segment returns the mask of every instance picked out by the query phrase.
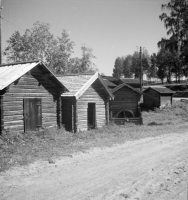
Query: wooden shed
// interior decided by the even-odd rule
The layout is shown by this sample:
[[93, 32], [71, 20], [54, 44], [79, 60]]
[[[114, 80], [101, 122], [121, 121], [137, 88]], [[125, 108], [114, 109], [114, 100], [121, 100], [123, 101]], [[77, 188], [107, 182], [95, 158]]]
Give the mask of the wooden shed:
[[1, 132], [4, 130], [9, 130], [25, 132], [28, 131], [34, 131], [38, 130], [42, 127], [50, 127], [60, 125], [60, 96], [62, 92], [66, 90], [66, 89], [63, 85], [44, 64], [43, 62], [39, 61], [32, 61], [30, 62], [26, 62], [1, 65], [0, 70], [0, 128]]
[[144, 107], [147, 109], [154, 109], [156, 107], [160, 108], [160, 107], [172, 105], [172, 99], [173, 95], [175, 92], [165, 87], [159, 86], [155, 86], [151, 87], [146, 88], [143, 93], [143, 97]]
[[112, 90], [112, 92], [114, 96], [114, 100], [111, 100], [110, 103], [110, 112], [111, 120], [118, 124], [121, 124], [127, 121], [137, 124], [142, 124], [142, 120], [140, 108], [139, 104], [141, 96], [140, 91], [136, 89], [125, 83], [118, 85], [117, 87]]
[[65, 130], [77, 132], [95, 128], [97, 127], [101, 127], [109, 122], [109, 100], [114, 98], [112, 94], [104, 82], [98, 72], [94, 74], [88, 74], [70, 75], [59, 77], [59, 79], [65, 86], [71, 92], [63, 93], [61, 96], [62, 106], [61, 108], [62, 112], [62, 116], [61, 123], [65, 126]]

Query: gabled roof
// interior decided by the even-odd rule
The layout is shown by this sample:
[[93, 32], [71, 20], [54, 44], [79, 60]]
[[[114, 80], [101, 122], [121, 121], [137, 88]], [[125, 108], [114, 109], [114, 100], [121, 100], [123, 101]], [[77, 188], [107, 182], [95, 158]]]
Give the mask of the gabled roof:
[[117, 85], [106, 79], [103, 79], [103, 80], [108, 87], [116, 87]]
[[168, 88], [159, 86], [154, 86], [152, 87], [148, 87], [148, 88], [144, 90], [144, 93], [148, 91], [150, 89], [152, 89], [156, 91], [161, 94], [171, 94], [176, 93]]
[[8, 64], [4, 64], [0, 66], [0, 90], [2, 90], [8, 86], [26, 73], [28, 72], [35, 67], [39, 65], [40, 65], [45, 72], [50, 75], [50, 78], [60, 87], [64, 87], [64, 86], [56, 77], [45, 65], [42, 61], [27, 61], [29, 62], [12, 63]]
[[139, 94], [141, 94], [139, 90], [134, 88], [129, 85], [125, 83], [123, 83], [119, 85], [110, 91], [113, 93], [120, 89], [121, 89], [121, 88], [126, 86], [127, 87], [133, 91]]
[[75, 96], [76, 100], [77, 99], [93, 84], [95, 80], [99, 79], [99, 80], [104, 87], [106, 91], [112, 99], [114, 98], [113, 94], [111, 92], [104, 82], [99, 73], [97, 72], [94, 74], [86, 74], [68, 75], [63, 75], [62, 77], [58, 77], [58, 78], [67, 89], [68, 87], [69, 92], [63, 93], [61, 96], [65, 97], [70, 96]]

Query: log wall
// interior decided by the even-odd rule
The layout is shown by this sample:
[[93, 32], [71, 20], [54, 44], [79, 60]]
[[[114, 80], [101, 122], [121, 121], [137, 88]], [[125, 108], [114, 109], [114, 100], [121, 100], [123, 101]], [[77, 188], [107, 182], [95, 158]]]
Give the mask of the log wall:
[[[96, 103], [96, 125], [97, 127], [101, 127], [105, 125], [106, 123], [106, 114], [105, 105], [105, 101], [107, 102], [109, 97], [104, 89], [104, 86], [102, 86], [98, 79], [87, 89], [87, 90], [77, 101], [77, 129], [82, 131], [84, 130], [88, 130], [87, 113], [88, 103]], [[108, 104], [106, 102], [106, 104], [107, 106]]]
[[123, 109], [130, 110], [134, 113], [135, 117], [139, 116], [138, 103], [140, 99], [140, 95], [136, 92], [125, 86], [125, 87], [120, 88], [120, 89], [113, 93], [114, 97], [115, 97], [114, 100], [110, 100], [110, 111], [112, 115], [113, 118], [119, 111]]
[[3, 96], [3, 117], [4, 129], [24, 131], [24, 123], [23, 100], [25, 98], [41, 98], [42, 102], [42, 127], [51, 127], [57, 125], [57, 109], [58, 111], [57, 104], [58, 97], [57, 92], [57, 87], [51, 82], [49, 78], [43, 76], [43, 74], [39, 67], [36, 67], [24, 75], [19, 79], [13, 83], [8, 87], [6, 92]]

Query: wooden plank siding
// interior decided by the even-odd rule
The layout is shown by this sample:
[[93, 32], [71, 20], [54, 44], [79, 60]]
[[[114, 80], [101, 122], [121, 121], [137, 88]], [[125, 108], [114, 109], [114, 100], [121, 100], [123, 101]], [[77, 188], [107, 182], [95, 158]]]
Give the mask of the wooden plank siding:
[[89, 87], [77, 100], [75, 96], [69, 97], [61, 97], [62, 107], [62, 123], [65, 127], [66, 130], [75, 132], [84, 131], [89, 129], [88, 124], [88, 104], [90, 103], [94, 103], [95, 105], [95, 119], [96, 117], [95, 123], [95, 127], [101, 127], [105, 125], [109, 119], [109, 117], [105, 115], [108, 111], [107, 107], [108, 105], [109, 100], [109, 96], [105, 90], [104, 86], [101, 83], [98, 79], [97, 79]]
[[160, 95], [157, 91], [150, 89], [147, 91], [148, 92], [143, 94], [144, 106], [146, 109], [153, 109], [155, 107], [160, 107]]
[[131, 110], [134, 114], [136, 118], [137, 117], [139, 116], [138, 103], [140, 99], [140, 95], [136, 92], [125, 86], [121, 88], [113, 93], [115, 98], [113, 99], [115, 100], [110, 100], [110, 111], [112, 115], [111, 117], [115, 117], [115, 116], [119, 111], [123, 109], [127, 110]]
[[21, 77], [16, 81], [9, 86], [3, 96], [3, 117], [4, 129], [24, 131], [24, 112], [23, 107], [24, 103], [24, 98], [41, 98], [42, 108], [42, 127], [48, 127], [57, 126], [58, 112], [57, 104], [58, 98], [57, 88], [54, 83], [48, 79], [44, 77], [42, 71], [38, 68], [40, 67], [36, 67]]
[[85, 92], [77, 101], [77, 112], [78, 122], [77, 129], [80, 130], [88, 130], [87, 111], [88, 107], [88, 103], [95, 103], [96, 105], [96, 127], [101, 127], [105, 125], [106, 123], [106, 117], [105, 112], [106, 114], [105, 105], [105, 101], [107, 97], [107, 95], [105, 91], [104, 92], [104, 88], [100, 83], [98, 79], [85, 91]]
[[3, 96], [0, 95], [0, 134], [4, 128], [3, 114]]

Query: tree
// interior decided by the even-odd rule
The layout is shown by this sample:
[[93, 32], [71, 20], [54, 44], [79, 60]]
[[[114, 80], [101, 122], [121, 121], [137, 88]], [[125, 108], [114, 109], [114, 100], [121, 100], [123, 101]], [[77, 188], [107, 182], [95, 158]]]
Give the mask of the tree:
[[[132, 72], [133, 73], [135, 78], [139, 78], [140, 76], [140, 65], [141, 63], [140, 58], [140, 54], [138, 52], [134, 52], [133, 57], [132, 64], [131, 68]], [[150, 57], [147, 51], [148, 50], [144, 50], [142, 53], [142, 63], [143, 73], [147, 73], [148, 68], [149, 70], [150, 64]]]
[[132, 78], [133, 74], [131, 69], [133, 57], [132, 55], [127, 55], [124, 60], [123, 65], [123, 74], [125, 78]]
[[123, 74], [123, 68], [124, 58], [123, 57], [119, 57], [117, 58], [116, 58], [113, 71], [113, 77], [120, 78]]
[[93, 49], [85, 46], [85, 43], [84, 46], [83, 44], [81, 48], [82, 52], [82, 57], [80, 61], [81, 62], [80, 69], [79, 69], [81, 73], [84, 72], [95, 72], [97, 70], [95, 65], [92, 61], [92, 59], [93, 59], [97, 58], [93, 55]]
[[71, 41], [67, 32], [63, 28], [63, 31], [61, 35], [61, 37], [57, 37], [57, 39], [53, 41], [53, 44], [49, 52], [49, 56], [47, 57], [47, 61], [50, 68], [54, 69], [56, 73], [60, 73], [64, 74], [70, 72], [70, 69], [68, 69], [68, 65], [70, 57], [73, 52], [74, 42]]
[[172, 0], [167, 4], [162, 5], [162, 9], [166, 9], [171, 12], [167, 15], [166, 13], [164, 13], [158, 17], [163, 21], [165, 26], [167, 30], [167, 35], [170, 35], [169, 39], [162, 39], [160, 42], [159, 46], [161, 45], [170, 51], [174, 54], [176, 50], [177, 59], [176, 64], [176, 69], [175, 71], [178, 78], [180, 81], [180, 76], [182, 71], [185, 74], [183, 75], [187, 74], [185, 65], [187, 65], [188, 61], [188, 49], [187, 44], [188, 44], [187, 40], [188, 32], [187, 28], [188, 26], [188, 1], [186, 0]]
[[150, 78], [156, 78], [157, 76], [157, 55], [154, 53], [153, 53], [150, 58], [151, 64], [150, 62], [150, 66], [147, 71], [147, 77]]
[[31, 30], [27, 29], [22, 36], [17, 30], [7, 41], [8, 45], [4, 50], [4, 54], [6, 57], [8, 62], [13, 62], [33, 60], [41, 60], [53, 71], [60, 74], [71, 73], [85, 72], [92, 71], [97, 71], [93, 64], [92, 59], [96, 57], [93, 56], [92, 49], [84, 45], [81, 47], [82, 53], [82, 58], [71, 58], [72, 52], [73, 54], [74, 42], [70, 40], [68, 33], [63, 29], [62, 33], [60, 37], [54, 38], [53, 34], [51, 34], [50, 29], [50, 25], [47, 23], [36, 22]]

